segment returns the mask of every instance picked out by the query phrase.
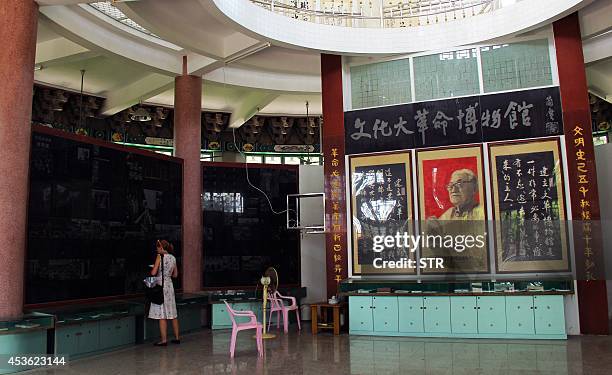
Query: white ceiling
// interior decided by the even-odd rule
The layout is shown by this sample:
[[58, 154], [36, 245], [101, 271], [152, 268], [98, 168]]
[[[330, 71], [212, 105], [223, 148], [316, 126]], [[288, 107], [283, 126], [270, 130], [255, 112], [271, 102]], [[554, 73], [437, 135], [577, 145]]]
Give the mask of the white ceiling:
[[[83, 3], [76, 0], [37, 0], [41, 4], [38, 31], [37, 62], [44, 68], [34, 73], [37, 82], [79, 91], [81, 81], [81, 70], [86, 70], [83, 91], [108, 98], [104, 114], [111, 114], [141, 101], [170, 106], [174, 103], [173, 86], [174, 76], [180, 74], [182, 55], [188, 56], [189, 72], [204, 75], [202, 108], [230, 112], [236, 122], [255, 113], [306, 115], [306, 101], [309, 101], [309, 115], [322, 114], [320, 90], [320, 55], [318, 51], [290, 48], [274, 45], [229, 65], [224, 65], [223, 60], [266, 40], [239, 32], [240, 28], [229, 20], [223, 20], [209, 12], [205, 0], [139, 0], [117, 3], [118, 7], [128, 16], [164, 40], [160, 40], [136, 31], [93, 11], [87, 6], [57, 4]], [[590, 61], [587, 70], [590, 88], [601, 96], [612, 98], [612, 48], [606, 54], [596, 53], [596, 61]], [[599, 0], [581, 12], [582, 19], [587, 19], [592, 26], [587, 30], [591, 36], [612, 28], [612, 0]]]

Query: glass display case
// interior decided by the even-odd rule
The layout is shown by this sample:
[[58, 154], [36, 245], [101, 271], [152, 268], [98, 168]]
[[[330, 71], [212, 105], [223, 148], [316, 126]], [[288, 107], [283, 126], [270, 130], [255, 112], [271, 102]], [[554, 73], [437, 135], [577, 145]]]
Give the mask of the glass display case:
[[21, 319], [19, 319], [4, 321], [0, 321], [0, 335], [4, 335], [20, 333], [31, 332], [37, 330], [44, 330], [54, 328], [54, 316], [52, 315], [36, 312], [24, 315]]
[[531, 293], [554, 294], [574, 294], [573, 283], [572, 279], [542, 280], [488, 281], [424, 282], [405, 281], [397, 280], [364, 280], [348, 279], [340, 283], [339, 290], [341, 295], [379, 294], [400, 295], [438, 294], [443, 295], [452, 294], [463, 295], [472, 293], [485, 294], [497, 294], [501, 293], [506, 295]]

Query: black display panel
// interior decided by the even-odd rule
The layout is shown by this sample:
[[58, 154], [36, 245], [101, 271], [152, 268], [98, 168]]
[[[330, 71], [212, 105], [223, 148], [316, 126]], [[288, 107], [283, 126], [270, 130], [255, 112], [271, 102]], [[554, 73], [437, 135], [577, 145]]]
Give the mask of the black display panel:
[[[35, 128], [32, 137], [28, 218], [28, 244], [26, 262], [26, 304], [34, 304], [79, 299], [119, 296], [143, 292], [143, 279], [149, 271], [148, 265], [154, 263], [155, 239], [166, 239], [174, 244], [177, 260], [181, 262], [181, 222], [182, 164], [179, 159], [161, 157], [148, 152], [134, 151], [103, 142], [90, 140], [51, 129]], [[175, 279], [175, 287], [180, 288], [180, 281]]]
[[[301, 283], [299, 232], [286, 229], [286, 213], [275, 214], [271, 209], [266, 197], [248, 184], [244, 164], [203, 163], [203, 288], [221, 287], [256, 286], [267, 267], [272, 266], [278, 270], [280, 284], [284, 285]], [[286, 195], [298, 193], [298, 168], [291, 166], [257, 166], [249, 165], [248, 173], [250, 182], [266, 193], [274, 210], [278, 212], [283, 211], [287, 208]]]

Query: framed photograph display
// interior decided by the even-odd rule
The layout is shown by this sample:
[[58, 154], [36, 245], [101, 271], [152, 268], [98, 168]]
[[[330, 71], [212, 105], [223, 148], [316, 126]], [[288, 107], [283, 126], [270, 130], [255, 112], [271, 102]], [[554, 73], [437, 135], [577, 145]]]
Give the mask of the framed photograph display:
[[489, 145], [490, 165], [492, 189], [492, 199], [494, 206], [495, 228], [496, 267], [499, 273], [561, 272], [570, 270], [567, 241], [565, 208], [564, 204], [565, 200], [560, 145], [558, 138], [542, 140], [513, 142]]
[[[412, 172], [411, 153], [407, 152], [389, 153], [364, 156], [353, 156], [349, 158], [351, 190], [352, 269], [353, 275], [380, 274], [416, 274], [415, 268], [408, 267], [408, 260], [414, 261], [415, 253], [408, 248], [401, 246], [386, 246], [382, 250], [382, 243], [378, 241], [375, 248], [375, 240], [404, 233], [413, 234]], [[392, 262], [393, 266], [388, 264], [383, 267], [383, 261]]]
[[418, 169], [418, 187], [421, 247], [420, 258], [442, 258], [444, 268], [421, 268], [421, 274], [465, 274], [488, 273], [490, 268], [487, 246], [486, 213], [486, 202], [484, 184], [482, 146], [453, 147], [419, 150], [416, 154]]

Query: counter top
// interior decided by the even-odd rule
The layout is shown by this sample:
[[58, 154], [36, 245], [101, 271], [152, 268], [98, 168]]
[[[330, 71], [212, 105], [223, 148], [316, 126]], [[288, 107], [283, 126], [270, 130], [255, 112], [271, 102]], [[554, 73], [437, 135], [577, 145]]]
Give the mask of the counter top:
[[386, 296], [409, 296], [413, 297], [426, 296], [526, 296], [549, 295], [570, 295], [575, 293], [572, 291], [517, 291], [515, 292], [458, 292], [454, 293], [446, 292], [442, 292], [402, 293], [365, 293], [347, 292], [338, 294], [341, 296], [379, 296], [377, 297]]

